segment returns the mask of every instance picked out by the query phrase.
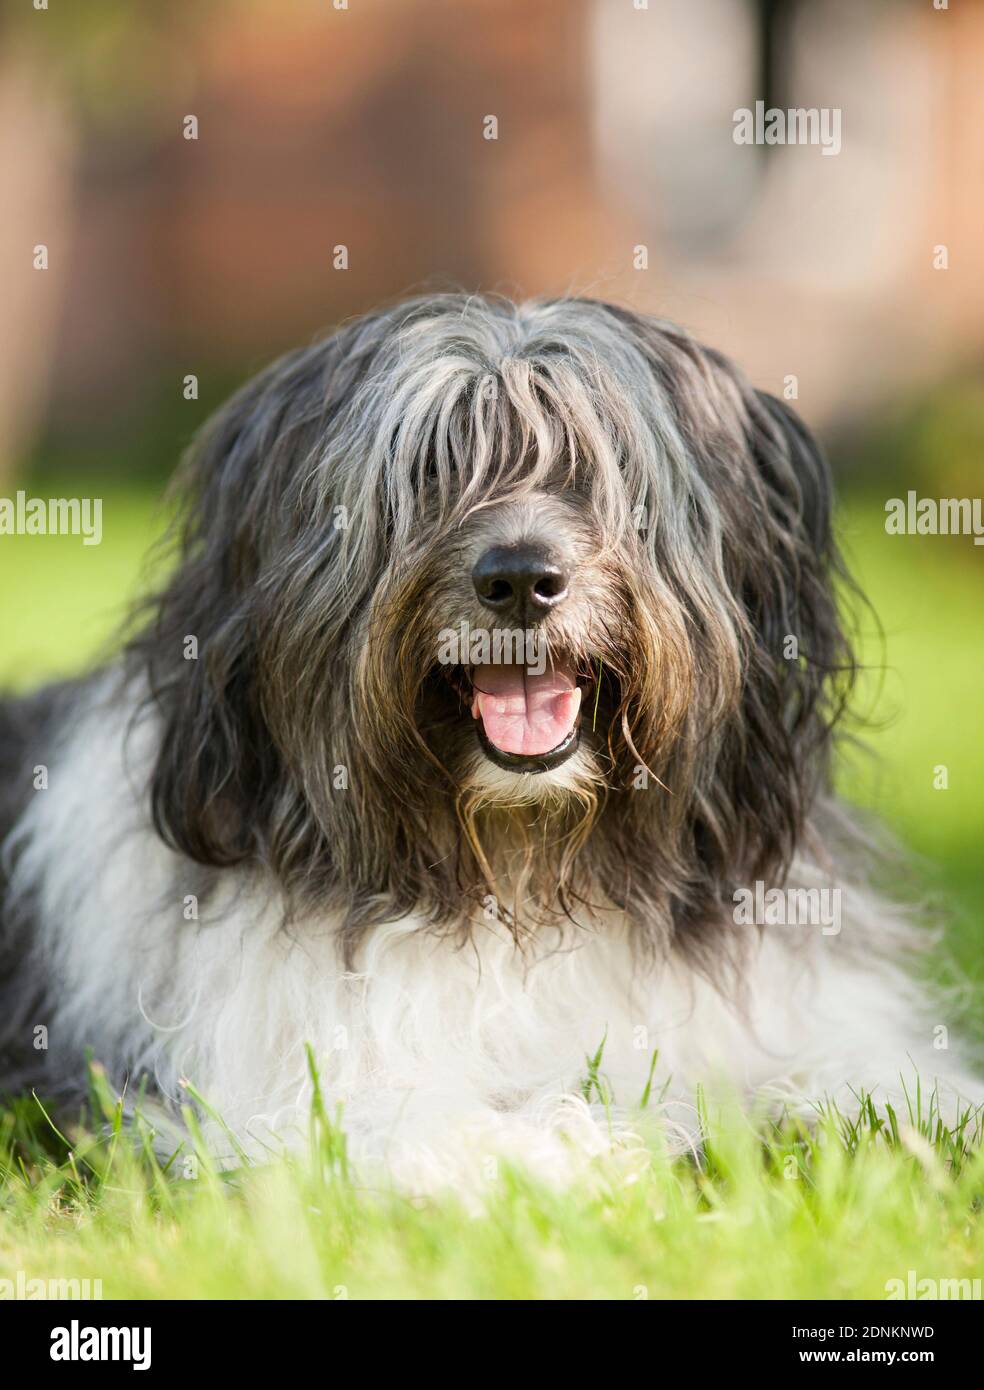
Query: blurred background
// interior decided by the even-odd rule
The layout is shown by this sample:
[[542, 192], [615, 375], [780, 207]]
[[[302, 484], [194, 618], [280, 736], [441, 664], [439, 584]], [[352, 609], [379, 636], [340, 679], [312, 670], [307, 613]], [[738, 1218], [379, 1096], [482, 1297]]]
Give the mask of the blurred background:
[[[840, 482], [843, 544], [885, 627], [862, 633], [869, 670], [858, 700], [874, 757], [853, 756], [840, 773], [847, 792], [885, 817], [923, 862], [923, 881], [947, 907], [950, 952], [981, 989], [984, 900], [984, 552], [966, 537], [886, 536], [883, 505], [890, 496], [979, 496], [984, 443], [984, 3], [923, 0], [424, 0], [87, 0], [86, 5], [0, 0], [0, 302], [0, 492], [103, 497], [103, 544], [84, 548], [77, 537], [0, 537], [0, 679], [19, 687], [81, 668], [107, 641], [141, 582], [141, 560], [161, 521], [157, 503], [166, 476], [198, 425], [232, 388], [275, 355], [388, 298], [451, 285], [523, 295], [582, 292], [669, 316], [738, 359], [758, 386], [789, 396], [827, 446]], [[737, 146], [732, 138], [736, 108], [840, 107], [841, 153], [826, 157], [817, 146]]]

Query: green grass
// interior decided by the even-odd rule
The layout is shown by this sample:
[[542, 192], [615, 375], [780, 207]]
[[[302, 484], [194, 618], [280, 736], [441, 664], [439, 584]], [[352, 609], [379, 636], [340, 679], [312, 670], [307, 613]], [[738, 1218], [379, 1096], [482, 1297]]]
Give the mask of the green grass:
[[[870, 751], [846, 756], [839, 772], [842, 791], [849, 799], [876, 812], [910, 851], [930, 903], [947, 926], [945, 957], [937, 962], [940, 977], [959, 976], [973, 983], [975, 1007], [970, 1008], [965, 1026], [984, 1042], [984, 854], [984, 695], [981, 664], [984, 641], [981, 565], [984, 555], [967, 537], [886, 537], [883, 503], [856, 498], [843, 511], [841, 533], [851, 569], [870, 598], [884, 631], [881, 641], [871, 620], [863, 625], [863, 654], [867, 667], [858, 690], [860, 712], [869, 720], [863, 737]], [[947, 789], [933, 787], [936, 768], [946, 768]]]
[[154, 1159], [147, 1128], [122, 1128], [118, 1105], [97, 1074], [104, 1122], [100, 1138], [80, 1133], [61, 1139], [28, 1102], [0, 1133], [0, 1278], [101, 1280], [104, 1298], [435, 1298], [439, 1299], [884, 1298], [890, 1279], [979, 1279], [984, 1261], [984, 1231], [977, 1214], [984, 1181], [979, 1125], [971, 1120], [961, 1135], [940, 1128], [925, 1097], [903, 1118], [868, 1107], [855, 1125], [828, 1113], [811, 1133], [793, 1126], [761, 1136], [743, 1116], [727, 1110], [705, 1116], [707, 1139], [699, 1160], [667, 1158], [655, 1148], [634, 1182], [614, 1164], [601, 1163], [575, 1192], [550, 1190], [504, 1165], [471, 1206], [449, 1197], [425, 1201], [358, 1187], [347, 1167], [343, 1131], [315, 1105], [307, 1150], [272, 1163], [219, 1174], [195, 1137], [167, 1164]]
[[[195, 1140], [166, 1167], [152, 1155], [144, 1126], [122, 1131], [117, 1104], [97, 1072], [95, 1112], [103, 1123], [58, 1136], [30, 1097], [0, 1116], [0, 1278], [100, 1278], [105, 1296], [165, 1298], [376, 1297], [481, 1298], [883, 1298], [890, 1278], [979, 1279], [984, 1274], [983, 1159], [970, 1131], [954, 1135], [937, 1126], [925, 1096], [911, 1116], [880, 1114], [869, 1105], [856, 1128], [829, 1114], [815, 1132], [759, 1132], [735, 1113], [706, 1116], [708, 1139], [699, 1162], [653, 1154], [636, 1181], [605, 1164], [575, 1192], [543, 1191], [520, 1173], [502, 1167], [479, 1211], [447, 1198], [423, 1203], [357, 1188], [346, 1168], [343, 1132], [316, 1107], [308, 1150], [291, 1159], [219, 1175]], [[845, 792], [882, 815], [923, 862], [924, 876], [950, 910], [948, 950], [972, 980], [967, 1027], [980, 1031], [984, 977], [980, 961], [984, 758], [979, 662], [984, 636], [978, 550], [961, 540], [886, 538], [878, 504], [858, 499], [844, 512], [843, 531], [855, 570], [880, 614], [887, 635], [883, 654], [869, 629], [864, 654], [874, 667], [861, 692], [877, 725], [868, 733], [875, 759], [855, 759], [841, 770]], [[155, 528], [151, 502], [137, 491], [104, 495], [104, 545], [86, 550], [73, 538], [0, 540], [0, 680], [20, 686], [79, 669], [107, 640], [138, 584], [140, 559]], [[949, 789], [933, 790], [933, 768], [947, 766]], [[585, 1087], [597, 1086], [600, 1057], [588, 1060]]]

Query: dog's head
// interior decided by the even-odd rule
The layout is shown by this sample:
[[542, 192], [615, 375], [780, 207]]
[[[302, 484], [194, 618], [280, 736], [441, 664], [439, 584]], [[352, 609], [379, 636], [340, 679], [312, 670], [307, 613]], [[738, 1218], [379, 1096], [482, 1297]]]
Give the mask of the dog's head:
[[[735, 883], [776, 873], [789, 860], [826, 772], [829, 737], [850, 663], [833, 598], [829, 476], [814, 443], [786, 405], [752, 390], [730, 363], [667, 324], [595, 301], [528, 303], [437, 295], [370, 316], [279, 362], [245, 388], [204, 431], [180, 476], [187, 518], [178, 568], [134, 654], [148, 669], [165, 724], [152, 790], [156, 824], [170, 842], [205, 864], [257, 863], [275, 872], [288, 896], [342, 911], [350, 930], [413, 910], [437, 924], [462, 926], [490, 898], [517, 931], [558, 914], [620, 908], [645, 932], [696, 945]], [[193, 634], [199, 659], [183, 660]]]

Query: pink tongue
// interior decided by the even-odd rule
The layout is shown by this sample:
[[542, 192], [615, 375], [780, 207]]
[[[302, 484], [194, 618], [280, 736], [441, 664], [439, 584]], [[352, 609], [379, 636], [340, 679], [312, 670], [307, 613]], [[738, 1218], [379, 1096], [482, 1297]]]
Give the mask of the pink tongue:
[[530, 674], [522, 665], [476, 665], [471, 672], [475, 693], [472, 710], [474, 717], [482, 719], [486, 736], [493, 745], [504, 752], [531, 755], [549, 752], [561, 744], [573, 728], [580, 703], [580, 691], [576, 686], [573, 672], [563, 667], [555, 667], [538, 675]]

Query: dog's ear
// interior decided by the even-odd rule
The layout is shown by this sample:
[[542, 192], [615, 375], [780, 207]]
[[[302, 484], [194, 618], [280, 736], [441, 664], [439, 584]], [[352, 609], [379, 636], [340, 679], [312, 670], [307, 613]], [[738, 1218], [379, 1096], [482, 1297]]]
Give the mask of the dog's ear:
[[382, 539], [386, 509], [367, 485], [359, 449], [338, 442], [336, 429], [358, 381], [369, 374], [376, 337], [358, 322], [321, 343], [288, 355], [252, 381], [212, 419], [190, 449], [176, 480], [183, 517], [172, 576], [152, 602], [150, 620], [130, 646], [132, 665], [148, 689], [159, 724], [159, 748], [150, 786], [154, 824], [165, 843], [209, 867], [254, 862], [272, 870], [289, 893], [293, 883], [317, 889], [324, 908], [333, 882], [379, 884], [394, 867], [392, 847], [373, 844], [369, 829], [403, 814], [399, 798], [370, 765], [353, 692], [355, 657], [363, 647], [351, 635], [366, 621], [388, 555]]
[[773, 859], [785, 864], [797, 842], [816, 795], [830, 777], [831, 736], [848, 698], [856, 666], [838, 607], [838, 587], [844, 596], [852, 587], [838, 553], [833, 530], [833, 483], [824, 452], [800, 418], [783, 402], [763, 392], [751, 392], [748, 399], [752, 457], [764, 490], [759, 546], [746, 571], [744, 601], [756, 635], [742, 709], [746, 730], [752, 730], [751, 769], [769, 791], [761, 806], [763, 843], [774, 848]]
[[763, 391], [751, 391], [747, 400], [752, 431], [751, 446], [763, 481], [767, 486], [778, 520], [790, 530], [799, 529], [818, 557], [831, 558], [832, 481], [829, 467], [820, 446], [797, 414], [783, 401]]
[[159, 749], [151, 783], [151, 804], [155, 827], [166, 843], [204, 865], [230, 865], [249, 855], [253, 829], [261, 823], [265, 788], [275, 783], [274, 752], [257, 704], [255, 648], [249, 615], [251, 587], [258, 563], [245, 521], [253, 493], [260, 397], [247, 389], [220, 411], [193, 443], [178, 472], [178, 492], [183, 511], [177, 568], [157, 600], [151, 622], [133, 644], [132, 655], [144, 664], [161, 727]]
[[817, 441], [789, 405], [766, 393], [751, 390], [746, 398], [750, 431], [749, 443], [755, 488], [752, 513], [744, 518], [753, 534], [734, 538], [742, 556], [743, 598], [765, 661], [778, 661], [783, 685], [792, 677], [802, 686], [805, 705], [819, 696], [825, 677], [845, 665], [846, 644], [838, 610], [836, 588], [839, 581], [849, 586], [832, 529], [833, 487], [829, 466]]
[[253, 380], [211, 419], [189, 449], [175, 480], [182, 515], [175, 529], [177, 561], [169, 581], [152, 601], [150, 620], [131, 646], [130, 657], [149, 682], [151, 698], [161, 721], [160, 749], [150, 785], [155, 826], [165, 842], [206, 865], [232, 864], [268, 849], [271, 824], [284, 800], [284, 764], [265, 717], [259, 648], [278, 580], [303, 510], [297, 490], [308, 460], [317, 447], [330, 395], [331, 358], [323, 345], [289, 355]]
[[743, 629], [741, 691], [721, 745], [708, 814], [702, 810], [695, 825], [698, 852], [717, 883], [780, 882], [804, 833], [817, 796], [829, 783], [832, 734], [849, 696], [855, 665], [838, 607], [838, 593], [852, 590], [840, 560], [832, 530], [832, 481], [820, 447], [793, 411], [780, 400], [742, 385], [741, 397], [747, 455], [743, 469], [729, 471], [724, 531], [726, 568]]

